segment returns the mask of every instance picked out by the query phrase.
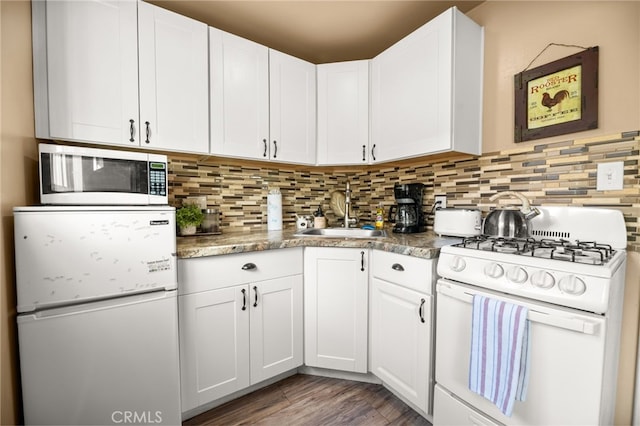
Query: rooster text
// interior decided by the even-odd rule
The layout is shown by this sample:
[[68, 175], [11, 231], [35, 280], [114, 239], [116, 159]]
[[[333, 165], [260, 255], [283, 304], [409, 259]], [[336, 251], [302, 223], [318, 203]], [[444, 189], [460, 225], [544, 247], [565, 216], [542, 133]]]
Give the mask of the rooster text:
[[563, 77], [557, 75], [550, 78], [545, 82], [541, 84], [533, 86], [530, 86], [530, 94], [538, 93], [541, 90], [546, 90], [553, 87], [557, 86], [561, 84], [568, 84], [577, 82], [578, 74], [571, 74], [566, 76], [561, 76]]

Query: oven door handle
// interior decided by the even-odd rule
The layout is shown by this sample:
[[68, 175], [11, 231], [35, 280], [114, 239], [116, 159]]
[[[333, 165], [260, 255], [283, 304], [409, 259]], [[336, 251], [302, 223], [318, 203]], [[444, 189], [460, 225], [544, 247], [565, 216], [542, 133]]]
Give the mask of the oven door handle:
[[[540, 312], [535, 310], [529, 309], [527, 319], [531, 321], [563, 329], [580, 332], [584, 334], [595, 335], [600, 332], [601, 322], [589, 321], [581, 318], [573, 317], [566, 317]], [[448, 284], [439, 282], [437, 285], [437, 292], [463, 302], [473, 304], [473, 295], [461, 289], [454, 289]], [[510, 301], [503, 298], [496, 298], [501, 300]]]

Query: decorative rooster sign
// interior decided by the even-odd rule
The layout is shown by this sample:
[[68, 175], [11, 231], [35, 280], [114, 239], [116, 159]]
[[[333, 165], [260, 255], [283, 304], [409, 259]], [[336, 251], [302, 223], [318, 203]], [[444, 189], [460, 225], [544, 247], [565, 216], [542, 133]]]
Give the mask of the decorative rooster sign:
[[[519, 142], [598, 128], [598, 47], [585, 48], [580, 46], [551, 43], [520, 73], [515, 75], [514, 81], [515, 87], [515, 141]], [[533, 69], [528, 67], [550, 46], [558, 46], [584, 49], [580, 52]]]
[[568, 90], [559, 90], [552, 99], [548, 92], [543, 93], [541, 103], [543, 106], [547, 107], [549, 112], [555, 106], [560, 104], [564, 99], [569, 98], [570, 95]]

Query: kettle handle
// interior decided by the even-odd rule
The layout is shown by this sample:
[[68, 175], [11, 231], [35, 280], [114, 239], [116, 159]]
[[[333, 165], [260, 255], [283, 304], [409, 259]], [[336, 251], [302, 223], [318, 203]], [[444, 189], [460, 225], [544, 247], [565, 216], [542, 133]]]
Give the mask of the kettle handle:
[[525, 196], [520, 193], [513, 191], [505, 191], [495, 194], [490, 197], [490, 201], [494, 201], [498, 199], [503, 197], [510, 196], [514, 197], [520, 200], [522, 204], [521, 210], [523, 214], [528, 215], [532, 215], [531, 217], [538, 215], [539, 213], [538, 209], [531, 207], [529, 201]]
[[398, 208], [396, 207], [398, 206], [394, 205], [389, 208], [388, 217], [388, 221], [392, 223], [395, 223], [395, 215], [394, 211]]

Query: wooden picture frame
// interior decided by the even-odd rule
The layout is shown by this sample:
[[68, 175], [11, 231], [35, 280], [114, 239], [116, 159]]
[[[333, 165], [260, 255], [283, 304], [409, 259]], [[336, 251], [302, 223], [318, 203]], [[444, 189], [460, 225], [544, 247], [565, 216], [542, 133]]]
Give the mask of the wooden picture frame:
[[598, 128], [598, 67], [599, 47], [595, 46], [578, 53], [518, 74], [514, 75], [515, 101], [515, 142], [520, 142]]

